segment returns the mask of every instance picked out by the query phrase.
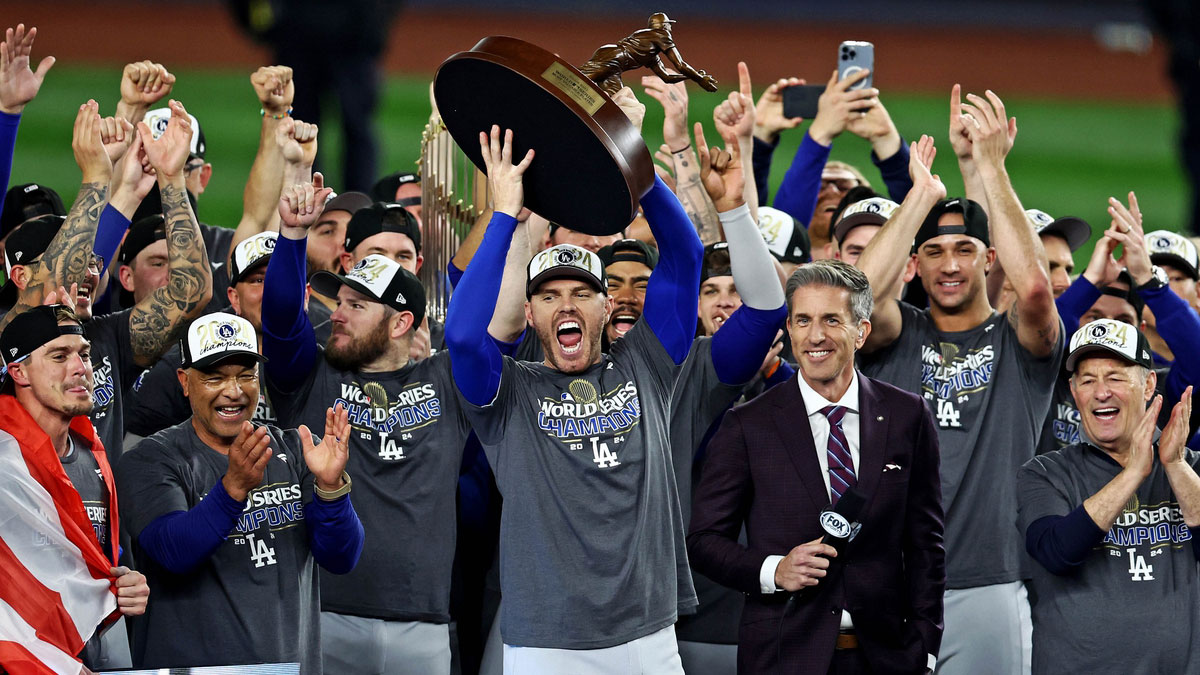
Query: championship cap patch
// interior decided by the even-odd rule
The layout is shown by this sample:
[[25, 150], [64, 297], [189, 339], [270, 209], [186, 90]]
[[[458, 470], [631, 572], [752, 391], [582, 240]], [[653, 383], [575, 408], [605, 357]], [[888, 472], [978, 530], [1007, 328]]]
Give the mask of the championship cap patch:
[[410, 272], [388, 257], [376, 253], [361, 259], [346, 275], [338, 275], [325, 271], [315, 273], [309, 282], [313, 290], [327, 297], [337, 298], [341, 286], [347, 286], [375, 301], [389, 306], [399, 311], [413, 312], [415, 323], [420, 323], [425, 315], [425, 292], [421, 282]]
[[1134, 364], [1149, 368], [1153, 368], [1153, 360], [1148, 342], [1143, 334], [1133, 325], [1110, 319], [1098, 319], [1082, 326], [1074, 333], [1070, 341], [1066, 367], [1069, 372], [1073, 372], [1079, 360], [1089, 355], [1114, 356]]
[[540, 284], [551, 279], [564, 278], [576, 278], [586, 282], [600, 292], [607, 292], [607, 282], [604, 266], [599, 256], [586, 249], [569, 244], [560, 244], [544, 250], [535, 255], [528, 266], [527, 296], [531, 295]]
[[181, 342], [182, 367], [187, 368], [205, 369], [227, 358], [237, 356], [248, 356], [259, 361], [267, 360], [259, 354], [257, 334], [248, 320], [230, 313], [219, 312], [199, 317], [191, 324]]
[[900, 206], [895, 201], [881, 197], [874, 197], [853, 203], [846, 207], [834, 228], [833, 234], [835, 239], [840, 243], [848, 232], [859, 225], [877, 225], [881, 226], [887, 222]]
[[248, 238], [239, 243], [234, 249], [232, 257], [232, 267], [230, 271], [230, 284], [237, 284], [255, 268], [264, 265], [268, 262], [276, 244], [278, 233], [274, 232], [263, 232]]
[[1156, 264], [1164, 263], [1178, 268], [1192, 279], [1197, 281], [1200, 268], [1198, 261], [1197, 249], [1191, 240], [1174, 232], [1162, 230], [1146, 233], [1145, 239], [1151, 261]]

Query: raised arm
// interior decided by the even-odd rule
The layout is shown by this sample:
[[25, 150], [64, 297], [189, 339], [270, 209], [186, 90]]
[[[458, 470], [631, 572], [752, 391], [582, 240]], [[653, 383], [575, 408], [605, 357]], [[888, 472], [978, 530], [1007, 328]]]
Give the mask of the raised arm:
[[187, 322], [200, 314], [212, 295], [211, 268], [195, 216], [188, 201], [183, 170], [189, 154], [192, 130], [187, 112], [179, 102], [172, 100], [170, 104], [171, 116], [167, 128], [157, 140], [153, 140], [150, 128], [143, 122], [138, 122], [138, 130], [146, 157], [155, 170], [162, 200], [169, 269], [166, 285], [156, 290], [134, 307], [129, 317], [134, 361], [143, 368], [153, 365], [174, 341]]
[[150, 107], [170, 94], [176, 79], [162, 64], [145, 60], [128, 64], [123, 68], [120, 86], [120, 100], [116, 108], [115, 116], [126, 120], [134, 125], [142, 121]]
[[990, 228], [997, 257], [1017, 295], [1016, 305], [1007, 315], [1023, 347], [1035, 356], [1044, 357], [1052, 353], [1060, 339], [1060, 322], [1047, 272], [1040, 263], [1043, 256], [1041, 242], [1030, 226], [1005, 168], [1005, 157], [1011, 145], [1009, 130], [1015, 128], [1015, 121], [1009, 121], [1002, 100], [989, 90], [986, 98], [968, 94], [971, 105], [963, 104], [962, 109], [973, 117], [965, 123], [972, 145], [972, 157], [978, 169], [990, 210], [989, 214]]
[[[272, 229], [276, 222], [278, 200], [282, 187], [310, 181], [311, 176], [294, 175], [285, 179], [285, 150], [291, 150], [297, 163], [301, 161], [300, 145], [293, 148], [286, 141], [295, 139], [297, 123], [289, 117], [294, 94], [291, 68], [284, 66], [263, 66], [250, 76], [250, 82], [260, 103], [262, 116], [259, 144], [243, 193], [243, 213], [235, 231], [230, 247], [230, 256], [238, 243], [256, 234]], [[315, 128], [311, 131], [313, 138], [311, 153], [315, 156]], [[308, 126], [301, 128], [301, 133], [308, 133]], [[307, 165], [311, 169], [312, 159]], [[281, 130], [284, 138], [279, 138]]]
[[671, 162], [675, 178], [674, 189], [687, 215], [695, 227], [702, 242], [706, 244], [720, 241], [720, 229], [717, 215], [700, 182], [697, 156], [688, 135], [687, 120], [688, 95], [685, 82], [667, 84], [659, 76], [643, 76], [642, 83], [646, 93], [662, 105], [664, 113], [663, 137]]
[[94, 100], [81, 106], [76, 116], [72, 146], [76, 161], [83, 174], [83, 185], [62, 226], [50, 243], [26, 287], [22, 289], [14, 306], [0, 320], [0, 331], [12, 319], [28, 309], [41, 305], [47, 293], [59, 288], [69, 288], [73, 284], [83, 286], [87, 276], [98, 221], [106, 203], [112, 171], [112, 166], [101, 142], [98, 106]]
[[[867, 76], [868, 72], [864, 70], [841, 80], [837, 79], [837, 71], [833, 72], [824, 92], [819, 98], [818, 112], [802, 142], [792, 163], [781, 184], [773, 205], [791, 215], [798, 221], [807, 224], [811, 223], [821, 186], [821, 174], [835, 138], [844, 131], [852, 116], [874, 105], [878, 91], [872, 88], [849, 90], [850, 86]], [[826, 242], [813, 242], [820, 245]]]
[[902, 138], [882, 101], [876, 98], [875, 103], [863, 114], [851, 115], [846, 127], [847, 131], [868, 141], [872, 148], [872, 161], [879, 169], [888, 189], [888, 193], [893, 201], [901, 202], [911, 188], [912, 183], [907, 171], [907, 149]]
[[11, 172], [11, 165], [20, 118], [25, 106], [35, 98], [46, 74], [56, 61], [51, 55], [43, 58], [35, 72], [30, 67], [30, 57], [37, 30], [35, 26], [26, 31], [23, 23], [14, 28], [8, 28], [0, 45], [0, 207], [2, 207]]
[[939, 176], [930, 172], [937, 151], [930, 136], [924, 136], [910, 146], [910, 172], [914, 185], [899, 208], [869, 243], [857, 262], [857, 266], [868, 277], [874, 298], [874, 307], [871, 318], [872, 329], [861, 351], [867, 354], [889, 345], [901, 334], [902, 322], [897, 296], [916, 235], [930, 209], [946, 195], [946, 189]]
[[758, 193], [755, 180], [753, 160], [753, 136], [756, 112], [752, 95], [752, 85], [748, 68], [744, 62], [738, 62], [739, 80], [739, 91], [730, 93], [726, 100], [714, 108], [714, 123], [719, 134], [725, 140], [727, 147], [733, 144], [731, 139], [736, 139], [742, 164], [745, 185], [744, 198], [754, 222], [758, 222]]
[[688, 352], [695, 333], [697, 291], [700, 281], [703, 247], [679, 201], [661, 179], [656, 177], [654, 186], [641, 200], [642, 211], [659, 246], [660, 258], [649, 280], [644, 303], [643, 317], [676, 364], [682, 363]]
[[523, 207], [523, 174], [533, 160], [534, 152], [531, 148], [519, 163], [512, 164], [512, 130], [506, 130], [502, 142], [499, 127], [494, 125], [489, 133], [480, 132], [479, 140], [488, 175], [494, 213], [476, 253], [459, 282], [448, 309], [445, 328], [445, 341], [450, 354], [453, 377], [456, 385], [465, 399], [474, 405], [485, 406], [494, 400], [499, 389], [503, 360], [499, 347], [489, 338], [487, 330], [493, 314], [501, 288], [504, 265], [517, 223], [516, 217]]
[[312, 324], [305, 310], [307, 230], [319, 218], [331, 189], [324, 187], [322, 174], [316, 173], [312, 182], [296, 185], [283, 190], [279, 203], [280, 222], [281, 226], [275, 249], [268, 263], [264, 279], [262, 311], [263, 351], [268, 360], [265, 367], [269, 383], [278, 390], [291, 392], [306, 379], [318, 356], [317, 341]]

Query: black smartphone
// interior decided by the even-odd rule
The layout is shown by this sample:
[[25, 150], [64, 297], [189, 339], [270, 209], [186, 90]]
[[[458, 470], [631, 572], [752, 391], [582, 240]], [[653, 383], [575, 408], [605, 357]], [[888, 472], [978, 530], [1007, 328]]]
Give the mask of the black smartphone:
[[818, 100], [825, 90], [825, 85], [796, 85], [785, 88], [782, 93], [784, 116], [788, 118], [801, 118], [810, 119], [815, 117], [818, 111]]

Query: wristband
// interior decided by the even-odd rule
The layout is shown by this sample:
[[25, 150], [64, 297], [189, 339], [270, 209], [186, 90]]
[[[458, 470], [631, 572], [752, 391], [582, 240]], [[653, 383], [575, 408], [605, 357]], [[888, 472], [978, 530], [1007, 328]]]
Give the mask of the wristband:
[[691, 143], [689, 140], [689, 142], [684, 148], [677, 150], [670, 150], [671, 154], [676, 154], [687, 151], [691, 148]]
[[265, 109], [260, 109], [260, 115], [264, 117], [269, 117], [277, 120], [282, 119], [289, 116], [293, 111], [292, 107], [288, 107], [285, 113], [279, 114], [272, 114], [268, 115]]
[[314, 491], [317, 497], [323, 500], [330, 501], [338, 498], [349, 493], [352, 487], [352, 483], [351, 479], [347, 473], [343, 471], [341, 477], [343, 485], [335, 490], [327, 491], [322, 489], [314, 483]]

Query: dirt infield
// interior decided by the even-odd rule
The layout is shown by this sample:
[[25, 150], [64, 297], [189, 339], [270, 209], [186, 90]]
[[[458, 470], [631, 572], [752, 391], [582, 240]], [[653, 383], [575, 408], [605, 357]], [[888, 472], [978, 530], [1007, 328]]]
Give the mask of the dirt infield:
[[[745, 59], [756, 78], [756, 90], [772, 78], [795, 74], [817, 82], [832, 70], [836, 45], [843, 39], [869, 40], [876, 44], [878, 85], [895, 91], [942, 92], [958, 81], [970, 90], [988, 87], [1008, 95], [1155, 102], [1168, 100], [1172, 92], [1164, 71], [1165, 51], [1159, 43], [1146, 55], [1108, 52], [1100, 47], [1090, 35], [974, 28], [931, 28], [767, 22], [722, 22], [681, 16], [675, 32], [683, 57], [729, 84], [736, 79], [735, 61]], [[148, 58], [177, 67], [252, 67], [269, 61], [268, 51], [251, 44], [220, 4], [184, 4], [116, 2], [93, 3], [16, 0], [5, 3], [5, 22], [39, 26], [38, 54], [54, 54], [61, 62], [119, 63]], [[583, 63], [595, 47], [627, 34], [641, 25], [638, 17], [586, 20], [519, 14], [452, 13], [414, 10], [402, 12], [394, 27], [385, 59], [389, 72], [431, 74], [446, 56], [468, 48], [485, 35], [512, 35], [557, 51], [570, 62]]]

